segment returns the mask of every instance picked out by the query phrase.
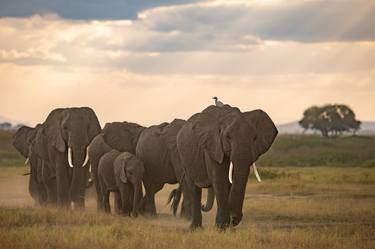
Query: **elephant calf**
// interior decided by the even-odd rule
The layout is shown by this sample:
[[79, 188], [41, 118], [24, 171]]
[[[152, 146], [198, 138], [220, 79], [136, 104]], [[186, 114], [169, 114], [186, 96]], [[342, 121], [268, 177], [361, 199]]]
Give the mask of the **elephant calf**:
[[105, 212], [110, 212], [109, 198], [110, 192], [119, 192], [121, 199], [121, 214], [129, 216], [132, 212], [137, 217], [139, 204], [143, 196], [142, 189], [142, 179], [144, 171], [144, 167], [143, 162], [138, 159], [135, 155], [127, 152], [122, 153], [113, 149], [102, 156], [99, 162], [98, 171], [98, 178], [100, 186], [102, 198], [101, 198]]

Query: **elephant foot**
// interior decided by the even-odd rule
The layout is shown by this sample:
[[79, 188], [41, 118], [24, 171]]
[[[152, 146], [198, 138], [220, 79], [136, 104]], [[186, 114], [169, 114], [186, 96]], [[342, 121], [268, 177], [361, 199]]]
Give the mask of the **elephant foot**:
[[238, 225], [241, 221], [242, 219], [242, 217], [232, 216], [231, 219], [231, 225], [234, 227]]
[[229, 215], [218, 215], [216, 218], [216, 227], [220, 230], [226, 230], [230, 225], [230, 219]]
[[200, 224], [198, 223], [199, 224], [193, 223], [191, 225], [190, 223], [189, 230], [191, 231], [195, 231], [203, 229], [201, 222]]
[[187, 212], [181, 212], [180, 216], [185, 219], [187, 220], [191, 220], [192, 218], [192, 217], [191, 213]]

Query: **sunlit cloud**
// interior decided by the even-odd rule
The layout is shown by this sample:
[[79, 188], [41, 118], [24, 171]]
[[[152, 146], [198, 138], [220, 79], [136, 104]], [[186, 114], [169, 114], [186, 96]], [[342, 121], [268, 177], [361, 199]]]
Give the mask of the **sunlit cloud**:
[[216, 94], [225, 102], [238, 106], [244, 110], [259, 108], [266, 109], [278, 123], [299, 119], [304, 108], [313, 104], [336, 103], [347, 103], [355, 109], [360, 119], [375, 119], [373, 111], [375, 86], [375, 57], [370, 55], [375, 54], [375, 10], [373, 1], [284, 1], [240, 1], [179, 1], [175, 0], [136, 8], [129, 17], [119, 18], [115, 12], [114, 18], [101, 18], [93, 19], [86, 16], [67, 19], [64, 11], [35, 12], [31, 11], [32, 15], [0, 18], [0, 114], [32, 124], [43, 121], [50, 110], [57, 107], [90, 105], [96, 110], [102, 122], [117, 120], [135, 121], [147, 125], [170, 120], [175, 117], [186, 118], [212, 102], [211, 97]]

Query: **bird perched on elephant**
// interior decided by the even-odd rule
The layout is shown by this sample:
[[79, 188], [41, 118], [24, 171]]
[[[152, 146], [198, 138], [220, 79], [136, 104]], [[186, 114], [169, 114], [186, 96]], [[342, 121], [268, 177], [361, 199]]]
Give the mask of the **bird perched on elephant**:
[[25, 165], [30, 164], [30, 173], [28, 189], [31, 196], [37, 203], [42, 205], [47, 203], [48, 199], [46, 187], [43, 180], [43, 161], [37, 154], [35, 150], [34, 145], [35, 138], [39, 128], [41, 127], [39, 123], [35, 128], [24, 126], [20, 127], [14, 135], [12, 141], [13, 145], [16, 149], [26, 160]]
[[113, 149], [102, 156], [99, 162], [98, 173], [98, 178], [100, 185], [101, 193], [102, 197], [101, 198], [105, 212], [110, 212], [109, 196], [111, 192], [120, 192], [121, 208], [121, 213], [130, 217], [131, 213], [136, 217], [138, 213], [138, 208], [143, 195], [142, 190], [142, 179], [144, 171], [144, 167], [143, 162], [138, 159], [135, 155], [127, 152], [122, 153]]
[[[100, 199], [102, 197], [101, 192], [100, 185], [97, 176], [97, 172], [100, 158], [106, 153], [114, 149], [121, 152], [129, 152], [135, 154], [136, 145], [141, 132], [146, 128], [135, 123], [127, 122], [113, 122], [111, 123], [106, 123], [102, 131], [94, 138], [89, 146], [89, 150], [88, 151], [90, 159], [90, 163], [91, 171], [95, 185], [97, 196], [97, 210], [100, 211], [103, 209], [102, 203], [104, 202]], [[115, 207], [116, 211], [119, 211], [120, 207], [119, 197], [117, 192], [115, 192]]]
[[[192, 202], [192, 221], [190, 226], [192, 229], [202, 226], [201, 201], [201, 192], [203, 188], [212, 186], [217, 203], [216, 225], [220, 228], [224, 229], [231, 225], [235, 226], [239, 224], [242, 218], [242, 210], [245, 193], [250, 167], [257, 159], [269, 149], [277, 135], [278, 132], [273, 122], [267, 114], [261, 110], [257, 110], [249, 112], [242, 112], [237, 108], [225, 105], [221, 107], [210, 106], [189, 118], [186, 124], [182, 127], [177, 136], [177, 147], [185, 171], [185, 175], [184, 179], [187, 183]], [[233, 162], [233, 182], [231, 188], [228, 176], [230, 162]]]
[[[145, 196], [142, 205], [142, 212], [151, 215], [156, 215], [155, 196], [156, 193], [163, 188], [164, 184], [175, 184], [183, 177], [183, 170], [177, 150], [176, 136], [180, 129], [185, 125], [186, 120], [176, 119], [169, 123], [163, 123], [159, 125], [155, 125], [145, 129], [141, 134], [136, 149], [136, 154], [139, 159], [143, 161], [145, 169], [143, 180], [143, 182], [145, 189]], [[182, 215], [188, 218], [190, 217], [190, 203], [184, 194], [183, 210]], [[180, 183], [184, 193], [185, 190], [184, 183]]]
[[100, 133], [101, 129], [98, 119], [95, 113], [91, 108], [85, 107], [76, 108], [59, 108], [52, 111], [42, 125], [39, 138], [34, 142], [39, 155], [41, 155], [42, 159], [47, 161], [49, 166], [52, 177], [56, 179], [56, 189], [57, 203], [61, 206], [68, 207], [73, 203], [75, 207], [80, 209], [84, 208], [86, 183], [89, 176], [89, 157], [87, 148], [94, 137]]

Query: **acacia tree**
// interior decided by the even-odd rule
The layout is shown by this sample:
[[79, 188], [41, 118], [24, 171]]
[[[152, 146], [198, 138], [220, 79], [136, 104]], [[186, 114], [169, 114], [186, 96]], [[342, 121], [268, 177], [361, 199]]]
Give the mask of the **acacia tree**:
[[321, 107], [313, 106], [304, 111], [303, 117], [299, 122], [300, 126], [304, 128], [305, 131], [309, 129], [316, 130], [320, 131], [323, 137], [337, 136], [340, 135], [344, 132], [353, 132], [354, 135], [360, 127], [361, 123], [359, 120], [356, 120], [355, 114], [352, 109], [345, 105], [339, 104], [341, 105], [336, 104], [334, 105], [326, 105]]

